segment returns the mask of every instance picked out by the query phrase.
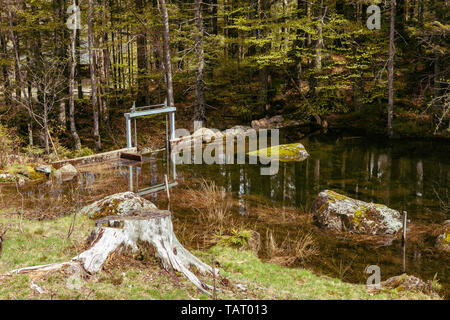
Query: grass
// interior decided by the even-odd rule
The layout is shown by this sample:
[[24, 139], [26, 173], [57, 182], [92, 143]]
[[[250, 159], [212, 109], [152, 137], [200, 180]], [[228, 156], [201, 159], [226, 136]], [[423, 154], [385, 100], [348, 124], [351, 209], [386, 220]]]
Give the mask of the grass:
[[[157, 259], [149, 259], [137, 260], [130, 255], [116, 257], [106, 265], [103, 271], [88, 278], [79, 278], [78, 286], [70, 285], [67, 276], [59, 272], [46, 277], [32, 280], [26, 275], [17, 275], [2, 281], [0, 288], [0, 299], [186, 299], [209, 299], [210, 297], [200, 292], [179, 273], [166, 271], [160, 268]], [[264, 263], [251, 251], [245, 251], [222, 246], [216, 246], [208, 250], [192, 252], [207, 263], [211, 265], [211, 254], [213, 253], [221, 275], [218, 281], [221, 291], [217, 294], [219, 299], [428, 299], [432, 297], [419, 293], [397, 293], [391, 290], [373, 294], [368, 293], [363, 285], [349, 284], [336, 279], [316, 275], [307, 270], [282, 267], [276, 264]], [[71, 258], [83, 250], [84, 241], [95, 223], [86, 217], [79, 216], [70, 239], [66, 239], [72, 216], [67, 216], [49, 220], [40, 221], [27, 219], [22, 222], [22, 233], [17, 226], [18, 217], [6, 217], [0, 210], [0, 224], [11, 226], [4, 242], [3, 253], [0, 259], [0, 274], [21, 267], [65, 261]], [[211, 284], [213, 280], [208, 277], [202, 279]], [[37, 293], [36, 286], [42, 289], [43, 293]]]
[[227, 216], [231, 214], [231, 203], [229, 199], [227, 199], [226, 192], [221, 188], [216, 185], [213, 181], [209, 182], [202, 180], [199, 190], [191, 189], [186, 190], [184, 200], [188, 202], [190, 207], [195, 208], [201, 218], [210, 223], [214, 223], [223, 224]]
[[0, 212], [0, 225], [10, 225], [11, 227], [6, 235], [4, 243], [2, 255], [0, 258], [0, 273], [4, 273], [10, 270], [23, 267], [65, 261], [73, 257], [81, 249], [94, 223], [87, 218], [81, 216], [77, 217], [75, 229], [69, 239], [67, 239], [68, 232], [73, 216], [67, 216], [56, 219], [43, 221], [24, 219], [22, 222], [22, 233], [18, 226], [19, 218], [4, 217]]

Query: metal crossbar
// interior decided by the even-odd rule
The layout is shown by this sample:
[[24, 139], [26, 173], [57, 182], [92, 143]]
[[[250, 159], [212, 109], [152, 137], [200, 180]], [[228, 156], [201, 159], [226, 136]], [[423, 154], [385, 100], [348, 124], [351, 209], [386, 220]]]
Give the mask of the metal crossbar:
[[[175, 115], [176, 107], [169, 107], [167, 104], [167, 100], [165, 100], [163, 104], [159, 104], [153, 105], [148, 106], [136, 107], [134, 103], [132, 109], [131, 107], [131, 112], [125, 113], [124, 115], [126, 119], [127, 146], [127, 148], [132, 148], [131, 125], [131, 119], [134, 119], [135, 135], [135, 145], [137, 148], [137, 139], [136, 118], [145, 116], [165, 113], [169, 115], [168, 120], [166, 116], [166, 124], [169, 120], [171, 126], [165, 125], [168, 127], [170, 134], [168, 134], [170, 140], [174, 140], [175, 136]], [[170, 141], [167, 141], [168, 146]]]

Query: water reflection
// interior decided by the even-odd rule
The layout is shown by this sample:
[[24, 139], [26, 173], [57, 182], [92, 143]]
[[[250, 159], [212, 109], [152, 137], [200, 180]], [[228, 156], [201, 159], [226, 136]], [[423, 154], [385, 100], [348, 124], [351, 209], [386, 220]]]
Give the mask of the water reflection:
[[[412, 141], [405, 149], [406, 144], [401, 142], [391, 146], [362, 139], [341, 140], [337, 142], [331, 138], [316, 137], [302, 141], [312, 157], [302, 162], [283, 163], [278, 174], [271, 176], [260, 176], [259, 165], [179, 165], [179, 173], [185, 176], [211, 179], [229, 191], [233, 192], [240, 201], [244, 195], [259, 195], [276, 205], [309, 207], [320, 190], [332, 189], [364, 201], [371, 201], [385, 204], [397, 210], [406, 210], [412, 219], [429, 220], [435, 214], [441, 218], [442, 211], [433, 190], [437, 188], [444, 192], [448, 192], [450, 174], [449, 145], [441, 145], [438, 153]], [[408, 147], [424, 148], [420, 155], [408, 154]], [[431, 215], [423, 215], [423, 211], [432, 211]]]

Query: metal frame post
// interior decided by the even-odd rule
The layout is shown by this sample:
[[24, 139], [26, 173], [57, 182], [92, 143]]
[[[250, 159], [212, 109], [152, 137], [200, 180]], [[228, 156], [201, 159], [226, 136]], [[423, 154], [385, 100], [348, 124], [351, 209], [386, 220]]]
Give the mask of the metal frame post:
[[131, 129], [131, 119], [129, 115], [130, 114], [125, 114], [126, 120], [126, 128], [127, 144], [127, 148], [132, 148], [132, 144]]
[[171, 112], [169, 113], [170, 119], [170, 139], [171, 141], [175, 139], [175, 112]]

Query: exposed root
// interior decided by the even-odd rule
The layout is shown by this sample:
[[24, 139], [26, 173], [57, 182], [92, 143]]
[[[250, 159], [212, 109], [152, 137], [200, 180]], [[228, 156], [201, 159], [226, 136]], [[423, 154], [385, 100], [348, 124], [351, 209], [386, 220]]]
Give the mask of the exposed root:
[[28, 274], [33, 278], [41, 277], [51, 273], [63, 270], [67, 267], [79, 267], [89, 274], [99, 272], [113, 255], [119, 254], [124, 247], [135, 253], [139, 251], [139, 246], [143, 244], [152, 246], [164, 269], [178, 271], [191, 281], [195, 286], [205, 293], [210, 294], [207, 290], [212, 289], [212, 287], [201, 281], [197, 277], [189, 268], [195, 268], [199, 273], [218, 276], [218, 272], [194, 256], [180, 244], [174, 233], [170, 212], [156, 209], [152, 212], [148, 212], [139, 216], [111, 216], [98, 220], [96, 227], [89, 238], [91, 244], [89, 248], [67, 262], [30, 267], [14, 270], [0, 276], [0, 280], [16, 274]]

